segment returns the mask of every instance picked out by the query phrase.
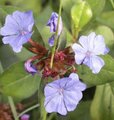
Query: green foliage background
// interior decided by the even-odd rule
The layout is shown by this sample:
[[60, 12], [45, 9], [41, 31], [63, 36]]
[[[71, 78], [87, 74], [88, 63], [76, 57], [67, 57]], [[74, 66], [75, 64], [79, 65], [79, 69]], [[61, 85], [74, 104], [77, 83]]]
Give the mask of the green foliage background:
[[[100, 73], [95, 75], [91, 73], [90, 69], [83, 65], [77, 66], [79, 76], [82, 80], [84, 82], [88, 85], [88, 89], [84, 93], [83, 99], [78, 106], [76, 110], [70, 113], [65, 117], [55, 114], [47, 115], [47, 120], [59, 120], [57, 119], [66, 120], [114, 120], [114, 57], [114, 15], [114, 0], [85, 0], [84, 5], [80, 4], [81, 0], [62, 0], [63, 7], [62, 12], [62, 17], [64, 25], [64, 34], [61, 38], [61, 46], [62, 50], [65, 46], [69, 46], [73, 37], [76, 33], [76, 31], [73, 31], [72, 24], [78, 29], [78, 35], [86, 35], [94, 30], [97, 34], [101, 34], [104, 36], [106, 44], [110, 49], [109, 55], [101, 56], [104, 60], [106, 65], [103, 68]], [[31, 115], [31, 120], [44, 120], [46, 113], [42, 105], [43, 104], [40, 100], [40, 97], [43, 102], [43, 96], [38, 96], [38, 92], [39, 92], [41, 88], [39, 88], [41, 80], [38, 75], [33, 76], [27, 73], [24, 69], [23, 63], [30, 57], [35, 55], [29, 51], [25, 48], [23, 48], [22, 52], [17, 54], [13, 52], [11, 48], [7, 45], [2, 45], [2, 39], [0, 36], [0, 103], [8, 103], [7, 96], [12, 96], [15, 103], [20, 102], [29, 106], [27, 101], [34, 103], [41, 103], [41, 107], [37, 109], [32, 110], [29, 114]], [[24, 11], [29, 10], [33, 10], [35, 19], [35, 25], [33, 39], [43, 45], [49, 48], [47, 41], [51, 34], [46, 26], [47, 21], [51, 15], [52, 11], [58, 12], [59, 6], [59, 0], [0, 0], [0, 27], [4, 25], [5, 16], [12, 13], [13, 11], [18, 10]], [[85, 11], [89, 9], [91, 13], [88, 15]]]

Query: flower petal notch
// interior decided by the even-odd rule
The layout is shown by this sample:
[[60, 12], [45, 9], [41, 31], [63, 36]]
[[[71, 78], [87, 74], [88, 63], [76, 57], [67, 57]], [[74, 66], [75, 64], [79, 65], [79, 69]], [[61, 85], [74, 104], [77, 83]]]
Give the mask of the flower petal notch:
[[[58, 18], [58, 14], [55, 12], [54, 11], [51, 15], [50, 19], [48, 21], [47, 26], [51, 27], [50, 28], [50, 32], [52, 33], [57, 31]], [[63, 27], [62, 20], [61, 16], [60, 18], [58, 28], [58, 35], [60, 35], [62, 31]]]
[[16, 11], [11, 14], [13, 15], [7, 15], [5, 21], [5, 25], [0, 29], [0, 33], [3, 37], [2, 41], [3, 41], [4, 44], [8, 44], [12, 47], [14, 52], [18, 52], [17, 53], [21, 51], [22, 47], [23, 44], [27, 42], [29, 42], [27, 41], [31, 38], [32, 34], [32, 28], [34, 24], [33, 14], [32, 11], [24, 12]]
[[93, 32], [91, 33], [87, 36], [81, 36], [79, 39], [79, 43], [81, 44], [74, 43], [72, 46], [72, 48], [75, 54], [75, 62], [78, 64], [84, 64], [88, 66], [92, 71], [92, 73], [96, 74], [100, 72], [101, 68], [105, 65], [104, 60], [99, 57], [98, 55], [104, 55], [108, 53], [109, 52], [109, 48], [106, 47], [103, 36], [101, 35], [97, 35]]
[[45, 108], [48, 113], [56, 112], [62, 115], [66, 115], [68, 111], [74, 111], [77, 106], [77, 105], [82, 98], [83, 94], [82, 96], [82, 91], [86, 89], [86, 85], [80, 81], [79, 82], [79, 78], [77, 74], [75, 73], [71, 73], [69, 77], [62, 78], [58, 80], [54, 80], [56, 81], [50, 83], [45, 86], [44, 92], [45, 96], [45, 100], [44, 104]]

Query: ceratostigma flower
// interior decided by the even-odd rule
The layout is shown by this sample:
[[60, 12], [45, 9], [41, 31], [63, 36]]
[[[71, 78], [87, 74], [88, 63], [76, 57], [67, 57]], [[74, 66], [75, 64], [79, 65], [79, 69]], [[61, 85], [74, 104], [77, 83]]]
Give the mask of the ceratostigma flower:
[[108, 53], [109, 51], [110, 50], [106, 47], [103, 36], [101, 35], [96, 35], [94, 32], [92, 33], [87, 36], [81, 36], [79, 39], [79, 41], [80, 45], [76, 43], [73, 44], [72, 48], [75, 53], [75, 60], [77, 64], [82, 64], [82, 63], [86, 65], [91, 69], [94, 74], [95, 72], [95, 74], [100, 72], [101, 69], [104, 65], [105, 64], [103, 59], [102, 59], [98, 56], [96, 55], [104, 55]]
[[15, 11], [12, 15], [8, 15], [6, 16], [5, 25], [1, 28], [0, 33], [3, 37], [4, 36], [2, 40], [4, 44], [8, 44], [13, 48], [14, 52], [20, 52], [22, 48], [22, 45], [28, 41], [31, 37], [32, 33], [32, 28], [34, 24], [33, 14], [32, 11], [25, 12]]
[[[62, 19], [60, 15], [59, 25], [58, 22], [58, 14], [55, 12], [54, 11], [51, 15], [50, 19], [48, 21], [47, 26], [51, 27], [50, 28], [50, 32], [53, 32], [51, 33], [56, 32], [57, 31], [57, 33], [58, 37], [61, 33], [63, 28]], [[53, 34], [51, 38], [50, 38], [48, 42], [50, 46], [53, 46], [54, 44], [54, 40], [55, 38]], [[57, 30], [57, 26], [58, 28], [58, 32]], [[58, 23], [58, 26], [57, 25]]]
[[57, 112], [62, 115], [66, 115], [67, 113], [67, 111], [73, 111], [77, 106], [77, 105], [82, 98], [83, 94], [82, 96], [82, 91], [86, 89], [86, 85], [80, 81], [79, 82], [79, 78], [77, 74], [75, 73], [71, 73], [69, 77], [62, 78], [46, 85], [44, 91], [45, 97], [45, 101], [44, 105], [47, 112], [49, 113], [53, 112]]

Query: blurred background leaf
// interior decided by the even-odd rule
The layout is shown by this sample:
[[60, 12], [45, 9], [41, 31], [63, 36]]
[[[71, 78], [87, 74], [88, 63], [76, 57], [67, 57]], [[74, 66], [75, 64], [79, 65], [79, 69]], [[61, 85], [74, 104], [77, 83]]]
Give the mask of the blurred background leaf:
[[41, 77], [37, 74], [33, 76], [33, 75], [27, 73], [24, 68], [23, 64], [24, 64], [23, 62], [19, 62], [15, 64], [14, 64], [5, 71], [4, 70], [3, 74], [0, 75], [0, 92], [3, 94], [8, 96], [12, 96], [14, 99], [18, 100], [22, 100], [31, 96], [38, 90], [38, 85], [39, 87]]
[[114, 120], [114, 101], [113, 103], [114, 99], [114, 94], [112, 92], [111, 88], [109, 84], [103, 84], [105, 85], [97, 86], [96, 92], [94, 98], [93, 102], [92, 100], [91, 110], [91, 114], [92, 120]]
[[111, 56], [107, 55], [101, 57], [104, 59], [105, 64], [104, 66], [98, 74], [93, 74], [91, 70], [90, 71], [89, 67], [85, 66], [86, 65], [81, 65], [77, 66], [77, 69], [79, 77], [89, 86], [94, 86], [107, 83], [112, 82], [114, 81], [114, 60]]
[[76, 4], [72, 7], [71, 12], [71, 17], [75, 27], [75, 29], [77, 29], [81, 30], [90, 20], [92, 16], [92, 12], [90, 7], [89, 4], [84, 1], [81, 2]]

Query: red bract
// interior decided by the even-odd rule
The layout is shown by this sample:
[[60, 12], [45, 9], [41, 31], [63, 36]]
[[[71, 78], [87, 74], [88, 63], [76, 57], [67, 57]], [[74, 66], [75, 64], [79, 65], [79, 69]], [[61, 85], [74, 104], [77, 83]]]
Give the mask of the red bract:
[[71, 52], [70, 47], [65, 48], [64, 50], [58, 51], [56, 52], [54, 56], [53, 66], [54, 67], [50, 68], [51, 57], [51, 53], [49, 53], [47, 49], [41, 45], [31, 40], [29, 42], [31, 45], [30, 49], [29, 47], [30, 51], [31, 51], [36, 54], [37, 54], [37, 55], [29, 59], [31, 59], [31, 62], [34, 62], [34, 66], [40, 71], [42, 71], [43, 78], [44, 77], [53, 77], [53, 78], [59, 75], [60, 76], [64, 76], [69, 70], [73, 70], [73, 71], [75, 70], [71, 67], [75, 64], [74, 56], [75, 55]]

